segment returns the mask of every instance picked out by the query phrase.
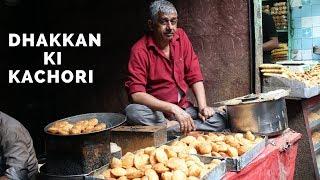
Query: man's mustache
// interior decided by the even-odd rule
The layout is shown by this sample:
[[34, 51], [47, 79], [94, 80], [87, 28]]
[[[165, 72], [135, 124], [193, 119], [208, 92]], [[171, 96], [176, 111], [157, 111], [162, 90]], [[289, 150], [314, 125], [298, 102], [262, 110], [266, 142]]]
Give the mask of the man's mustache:
[[168, 31], [165, 31], [164, 34], [173, 34], [175, 32], [172, 30]]

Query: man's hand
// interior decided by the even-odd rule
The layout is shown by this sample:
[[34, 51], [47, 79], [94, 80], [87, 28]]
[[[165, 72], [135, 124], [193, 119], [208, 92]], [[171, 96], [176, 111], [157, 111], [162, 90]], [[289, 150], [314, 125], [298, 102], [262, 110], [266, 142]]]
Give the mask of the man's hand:
[[177, 106], [175, 106], [174, 109], [174, 114], [176, 121], [178, 121], [180, 125], [180, 131], [185, 134], [194, 130], [196, 130], [196, 128], [192, 118], [191, 117], [188, 113], [179, 107]]
[[8, 180], [7, 176], [0, 176], [0, 180]]
[[213, 108], [212, 107], [204, 106], [206, 107], [200, 108], [199, 109], [198, 115], [200, 119], [204, 121], [214, 115], [215, 112]]

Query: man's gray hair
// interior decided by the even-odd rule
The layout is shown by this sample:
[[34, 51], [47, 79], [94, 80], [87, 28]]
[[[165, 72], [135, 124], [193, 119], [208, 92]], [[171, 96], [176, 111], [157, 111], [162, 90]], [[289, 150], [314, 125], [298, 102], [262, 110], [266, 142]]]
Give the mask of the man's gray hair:
[[159, 12], [166, 14], [177, 14], [177, 11], [173, 4], [171, 2], [164, 0], [157, 0], [153, 2], [152, 2], [149, 7], [150, 17], [153, 22], [156, 22], [158, 17]]

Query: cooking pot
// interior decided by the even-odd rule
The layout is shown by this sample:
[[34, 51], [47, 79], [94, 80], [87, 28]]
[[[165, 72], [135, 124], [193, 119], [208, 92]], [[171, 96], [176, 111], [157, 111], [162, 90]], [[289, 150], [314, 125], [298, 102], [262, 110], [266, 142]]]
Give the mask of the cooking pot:
[[278, 135], [288, 127], [288, 121], [287, 114], [286, 105], [284, 97], [280, 97], [276, 99], [272, 98], [265, 98], [254, 95], [251, 95], [240, 98], [237, 97], [238, 103], [229, 104], [225, 105], [227, 106], [228, 121], [229, 120], [232, 132], [243, 132], [250, 131], [257, 134], [271, 136]]
[[52, 126], [55, 122], [51, 123], [44, 128], [46, 135], [46, 144], [45, 142], [47, 157], [45, 168], [42, 168], [44, 174], [55, 176], [65, 176], [67, 177], [87, 174], [100, 167], [108, 163], [111, 157], [110, 148], [110, 129], [111, 129], [120, 125], [126, 121], [126, 117], [124, 115], [115, 113], [89, 113], [66, 118], [62, 120], [74, 123], [83, 120], [95, 118], [100, 122], [106, 123], [106, 129], [99, 131], [81, 134], [69, 135], [63, 136], [65, 135], [53, 134], [48, 132], [48, 128]]

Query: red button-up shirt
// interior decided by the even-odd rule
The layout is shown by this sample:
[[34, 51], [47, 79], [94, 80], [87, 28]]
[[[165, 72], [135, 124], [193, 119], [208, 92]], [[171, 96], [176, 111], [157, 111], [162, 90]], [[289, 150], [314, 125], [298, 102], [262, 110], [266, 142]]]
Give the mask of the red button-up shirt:
[[[161, 100], [176, 104], [183, 108], [188, 108], [191, 104], [187, 99], [186, 95], [189, 87], [196, 82], [203, 81], [203, 77], [200, 70], [198, 58], [195, 53], [191, 44], [191, 43], [186, 34], [182, 29], [178, 28], [170, 44], [170, 59], [166, 58], [162, 50], [160, 50], [150, 35], [145, 35], [132, 47], [128, 66], [129, 76], [125, 83], [125, 86], [129, 95], [138, 92], [145, 92]], [[180, 101], [178, 101], [178, 96], [179, 92], [183, 92]]]

